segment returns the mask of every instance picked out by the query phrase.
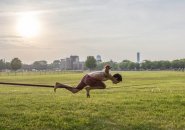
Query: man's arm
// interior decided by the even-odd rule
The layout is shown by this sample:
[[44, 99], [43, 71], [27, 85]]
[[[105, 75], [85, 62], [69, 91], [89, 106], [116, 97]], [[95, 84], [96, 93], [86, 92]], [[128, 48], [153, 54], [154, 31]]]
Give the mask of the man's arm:
[[107, 75], [108, 79], [109, 79], [115, 84], [120, 83], [110, 74]]
[[109, 72], [111, 68], [108, 64], [107, 66], [106, 64], [105, 69], [104, 71], [108, 79], [109, 79], [115, 84], [119, 83], [118, 82]]

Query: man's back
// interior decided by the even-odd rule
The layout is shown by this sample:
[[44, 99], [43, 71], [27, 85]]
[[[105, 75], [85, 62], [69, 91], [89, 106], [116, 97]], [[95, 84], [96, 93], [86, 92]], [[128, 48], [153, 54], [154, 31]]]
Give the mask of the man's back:
[[96, 72], [92, 72], [88, 74], [90, 76], [94, 78], [99, 80], [104, 81], [108, 80], [108, 75], [103, 71], [94, 71]]

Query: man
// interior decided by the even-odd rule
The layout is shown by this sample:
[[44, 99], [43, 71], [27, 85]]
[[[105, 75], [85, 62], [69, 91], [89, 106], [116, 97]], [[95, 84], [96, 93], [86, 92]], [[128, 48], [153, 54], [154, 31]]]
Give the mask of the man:
[[56, 82], [56, 85], [54, 86], [54, 90], [56, 93], [56, 89], [59, 88], [64, 88], [73, 93], [76, 93], [84, 88], [86, 89], [86, 94], [89, 99], [90, 97], [90, 90], [93, 89], [105, 89], [106, 87], [106, 85], [102, 82], [105, 81], [110, 80], [115, 84], [116, 84], [122, 81], [122, 76], [119, 74], [115, 74], [112, 76], [109, 72], [111, 68], [109, 65], [106, 65], [103, 71], [97, 71], [89, 73], [84, 76], [81, 81], [77, 86], [78, 87], [73, 87], [63, 84]]

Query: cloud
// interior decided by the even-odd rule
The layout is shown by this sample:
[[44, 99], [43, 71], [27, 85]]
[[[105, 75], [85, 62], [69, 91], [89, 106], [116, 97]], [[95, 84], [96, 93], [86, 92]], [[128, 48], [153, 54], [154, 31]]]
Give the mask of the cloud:
[[5, 39], [9, 38], [7, 39], [11, 38], [16, 39], [14, 38], [18, 39], [23, 38], [21, 36], [13, 35], [0, 35], [0, 39]]
[[32, 45], [30, 41], [23, 40], [25, 39], [20, 36], [12, 35], [0, 35], [0, 45], [1, 51], [9, 49], [20, 49], [18, 50], [24, 49], [37, 48], [37, 47]]
[[[165, 58], [185, 56], [184, 53], [179, 53], [184, 51], [185, 46], [183, 42], [185, 41], [185, 19], [184, 15], [185, 9], [185, 1], [181, 0], [176, 1], [172, 0], [77, 0], [51, 0], [34, 0], [30, 1], [26, 0], [2, 0], [0, 6], [0, 26], [2, 30], [0, 35], [0, 45], [1, 49], [6, 48], [6, 49], [10, 48], [19, 49], [20, 53], [26, 53], [22, 50], [30, 50], [26, 52], [28, 56], [32, 57], [32, 59], [41, 57], [36, 53], [34, 58], [33, 56], [33, 51], [30, 51], [32, 47], [38, 51], [38, 54], [42, 52], [43, 57], [49, 53], [51, 57], [68, 54], [68, 55], [76, 53], [84, 56], [97, 54], [100, 53], [105, 57], [113, 59], [118, 59], [124, 56], [131, 57], [135, 56], [136, 51], [142, 50], [148, 58], [161, 57], [165, 53]], [[12, 33], [11, 26], [15, 20], [13, 18], [26, 11], [31, 11], [39, 16], [43, 27], [43, 32], [40, 37], [30, 40], [26, 40]], [[8, 54], [16, 54], [9, 51]], [[115, 55], [118, 50], [119, 54]], [[13, 34], [11, 35], [5, 35], [7, 34]], [[172, 52], [178, 52], [173, 54]]]
[[39, 13], [52, 13], [63, 12], [80, 11], [85, 11], [97, 9], [102, 7], [101, 4], [96, 4], [102, 2], [96, 2], [96, 3], [88, 1], [77, 1], [73, 0], [69, 1], [65, 0], [62, 1], [58, 0], [51, 0], [53, 1], [45, 0], [39, 0], [39, 3], [38, 0], [34, 0], [30, 1], [26, 0], [1, 0], [0, 9], [0, 15], [13, 15], [17, 13], [18, 12], [33, 11]]

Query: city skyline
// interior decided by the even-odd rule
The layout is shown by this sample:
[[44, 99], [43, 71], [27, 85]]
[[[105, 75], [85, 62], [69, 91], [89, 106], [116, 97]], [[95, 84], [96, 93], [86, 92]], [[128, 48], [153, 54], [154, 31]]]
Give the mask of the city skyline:
[[39, 1], [15, 0], [1, 0], [0, 3], [0, 54], [0, 59], [5, 59], [9, 61], [15, 57], [19, 57], [24, 63], [31, 63], [38, 60], [46, 60], [51, 63], [53, 60], [67, 57], [71, 55], [78, 55], [82, 61], [85, 61], [86, 57], [90, 55], [95, 56], [100, 55], [105, 62], [111, 60], [119, 62], [125, 59], [136, 61], [136, 53], [140, 51], [142, 60], [171, 60], [185, 58], [185, 20], [183, 12], [185, 12], [185, 1], [179, 0], [175, 1], [171, 0], [135, 0], [131, 1], [127, 0], [123, 1], [119, 0], [115, 1], [111, 0], [107, 1], [92, 0], [68, 1], [52, 0], [54, 1], [44, 0]]
[[[81, 56], [75, 55], [70, 55], [66, 57], [62, 57], [58, 59], [52, 59], [50, 63], [50, 60], [49, 62], [45, 59], [41, 59], [35, 60], [29, 63], [25, 63], [21, 60], [23, 59], [20, 59], [19, 57], [15, 57], [12, 59], [16, 58], [19, 58], [21, 61], [22, 62], [24, 63], [22, 64], [31, 64], [35, 62], [36, 61], [47, 61], [49, 64], [55, 62], [53, 61], [59, 60], [61, 62], [65, 61], [71, 58], [72, 57], [78, 57], [78, 62], [85, 62], [86, 60], [87, 59], [83, 60], [79, 57]], [[111, 59], [107, 60], [102, 59], [101, 56], [102, 55], [95, 55], [97, 56], [92, 56], [96, 59], [97, 63], [103, 62], [107, 62], [111, 61], [118, 62]], [[1, 60], [3, 60], [5, 62], [11, 62], [11, 60], [13, 59], [8, 60], [4, 58], [0, 59]], [[130, 60], [128, 59], [124, 59], [121, 61], [126, 60]], [[132, 62], [137, 62], [137, 60], [136, 58], [135, 61]]]

